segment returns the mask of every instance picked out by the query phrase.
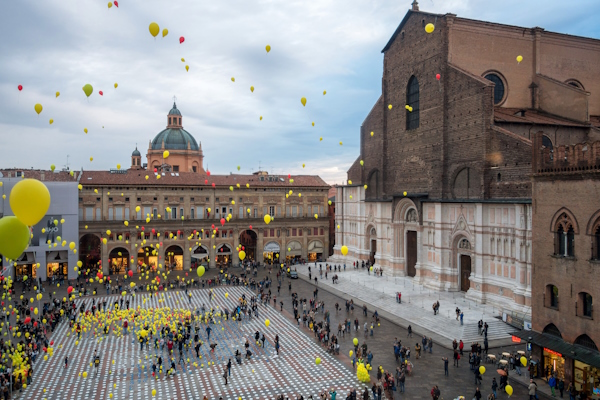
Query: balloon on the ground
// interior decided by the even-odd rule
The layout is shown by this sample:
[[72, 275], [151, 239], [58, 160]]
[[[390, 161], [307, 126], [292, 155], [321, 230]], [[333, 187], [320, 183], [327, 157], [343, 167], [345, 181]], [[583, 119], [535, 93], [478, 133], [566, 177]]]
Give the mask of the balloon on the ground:
[[15, 216], [26, 225], [33, 226], [39, 222], [45, 215], [49, 208], [51, 200], [50, 193], [45, 185], [41, 181], [33, 179], [25, 179], [18, 182], [11, 191], [10, 196], [10, 206]]
[[315, 364], [318, 365], [320, 365], [321, 361], [321, 360], [318, 356], [315, 360]]
[[24, 223], [14, 216], [8, 216], [0, 219], [0, 252], [3, 256], [14, 260], [18, 258], [28, 246], [30, 235], [28, 227]]
[[265, 321], [265, 326], [268, 327], [269, 327], [270, 323], [270, 321], [271, 320], [267, 319]]

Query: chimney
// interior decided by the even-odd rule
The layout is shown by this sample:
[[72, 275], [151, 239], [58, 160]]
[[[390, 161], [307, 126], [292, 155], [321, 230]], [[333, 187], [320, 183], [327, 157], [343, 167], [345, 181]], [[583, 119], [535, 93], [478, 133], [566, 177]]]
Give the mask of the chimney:
[[419, 8], [417, 0], [413, 0], [412, 7], [412, 11], [419, 11]]
[[45, 172], [43, 171], [41, 171], [40, 176], [40, 180], [43, 181], [45, 180]]

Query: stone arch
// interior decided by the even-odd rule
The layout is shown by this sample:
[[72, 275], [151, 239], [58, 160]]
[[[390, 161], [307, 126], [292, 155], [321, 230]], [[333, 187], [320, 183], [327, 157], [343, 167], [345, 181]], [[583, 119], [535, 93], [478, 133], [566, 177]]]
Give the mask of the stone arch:
[[575, 340], [574, 344], [576, 344], [593, 350], [598, 351], [597, 345], [595, 343], [587, 334], [582, 334]]
[[575, 234], [579, 234], [579, 229], [577, 221], [574, 215], [570, 210], [565, 207], [560, 208], [554, 215], [551, 221], [550, 230], [552, 232], [556, 232], [557, 226], [561, 223], [561, 219], [566, 222], [570, 222], [572, 227]]
[[118, 273], [123, 273], [129, 269], [130, 262], [129, 257], [129, 250], [121, 246], [117, 245], [111, 249], [108, 256], [109, 260], [109, 270], [111, 274]]
[[403, 199], [399, 201], [395, 208], [394, 216], [393, 221], [397, 223], [404, 223], [406, 220], [406, 215], [409, 209], [413, 208], [417, 211], [417, 215], [419, 215], [419, 211], [416, 205], [411, 199], [407, 198], [403, 198]]
[[165, 249], [164, 256], [164, 261], [166, 266], [167, 264], [169, 268], [173, 270], [184, 270], [184, 251], [183, 247], [177, 244], [171, 244]]
[[209, 256], [209, 250], [207, 246], [203, 245], [195, 245], [192, 249], [192, 258], [199, 259], [199, 260], [210, 257]]
[[216, 249], [217, 253], [217, 255], [225, 255], [230, 254], [232, 253], [232, 249], [230, 245], [226, 243], [221, 243], [223, 244], [218, 245]]
[[592, 216], [589, 220], [587, 224], [586, 230], [586, 234], [591, 236], [595, 235], [596, 230], [600, 225], [600, 210], [597, 210]]
[[468, 166], [461, 166], [456, 169], [452, 176], [452, 185], [451, 190], [453, 199], [466, 199], [479, 198], [481, 193], [481, 174], [478, 169]]
[[95, 268], [101, 260], [101, 239], [99, 235], [94, 233], [87, 233], [80, 236], [79, 243], [79, 259], [83, 264], [82, 268]]

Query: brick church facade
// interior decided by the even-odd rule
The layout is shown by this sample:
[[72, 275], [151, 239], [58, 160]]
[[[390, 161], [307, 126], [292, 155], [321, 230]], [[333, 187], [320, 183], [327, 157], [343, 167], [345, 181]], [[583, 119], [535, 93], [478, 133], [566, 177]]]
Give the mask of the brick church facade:
[[[596, 78], [600, 72], [600, 41], [592, 39], [548, 32], [541, 28], [526, 28], [460, 18], [453, 14], [433, 14], [421, 11], [416, 0], [383, 50], [382, 93], [360, 128], [360, 154], [348, 172], [348, 184], [338, 187], [336, 198], [336, 246], [331, 261], [370, 260], [390, 275], [414, 277], [416, 282], [437, 290], [464, 291], [469, 299], [496, 305], [501, 309], [528, 318], [531, 312], [532, 248], [532, 187], [531, 182], [532, 140], [535, 133], [542, 132], [543, 144], [546, 148], [600, 139], [600, 83]], [[348, 256], [341, 257], [341, 245], [349, 246]], [[435, 31], [426, 33], [425, 25], [434, 23]]]

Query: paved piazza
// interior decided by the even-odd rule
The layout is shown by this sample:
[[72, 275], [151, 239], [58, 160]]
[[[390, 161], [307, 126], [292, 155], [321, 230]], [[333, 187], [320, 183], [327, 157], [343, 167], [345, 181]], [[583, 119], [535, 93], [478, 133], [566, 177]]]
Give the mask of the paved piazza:
[[[211, 353], [206, 338], [205, 324], [201, 325], [200, 334], [204, 343], [200, 349], [201, 359], [197, 359], [193, 347], [185, 350], [186, 361], [182, 371], [179, 363], [175, 377], [166, 378], [163, 373], [159, 379], [152, 378], [152, 361], [158, 353], [151, 342], [150, 350], [140, 351], [140, 346], [131, 330], [128, 336], [120, 338], [112, 334], [98, 342], [93, 332], [83, 333], [77, 346], [75, 333], [67, 334], [70, 330], [67, 322], [61, 323], [52, 335], [54, 355], [45, 361], [40, 356], [34, 365], [35, 377], [31, 385], [25, 389], [22, 398], [33, 399], [111, 399], [135, 399], [152, 399], [152, 390], [156, 389], [156, 399], [202, 399], [205, 395], [210, 399], [257, 399], [274, 398], [278, 393], [294, 397], [298, 394], [317, 396], [320, 391], [334, 387], [343, 398], [351, 387], [363, 388], [352, 371], [327, 353], [295, 325], [270, 306], [259, 306], [259, 318], [241, 322], [230, 320], [212, 325], [211, 340], [218, 343], [215, 353]], [[254, 293], [244, 287], [219, 287], [213, 289], [216, 298], [210, 303], [208, 289], [192, 289], [192, 300], [182, 291], [165, 292], [164, 302], [159, 303], [157, 296], [152, 297], [146, 293], [131, 298], [130, 309], [139, 307], [147, 309], [165, 307], [193, 310], [202, 306], [234, 309], [243, 293], [248, 300]], [[237, 348], [244, 354], [245, 337], [249, 338], [253, 355], [251, 361], [243, 361], [242, 367], [236, 364], [234, 354]], [[223, 369], [230, 357], [233, 361], [229, 385], [224, 386]], [[91, 364], [95, 348], [102, 359], [97, 377]], [[264, 350], [257, 346], [253, 336], [257, 330], [267, 337]], [[95, 296], [97, 303], [107, 299], [107, 311], [120, 296]], [[280, 339], [280, 357], [275, 353], [274, 340], [276, 333]], [[165, 344], [163, 356], [163, 366], [169, 361]], [[180, 358], [175, 345], [172, 351], [176, 362]], [[78, 306], [85, 300], [91, 307], [91, 298], [77, 300]], [[69, 367], [64, 369], [64, 357], [69, 356]], [[315, 363], [316, 356], [323, 360], [318, 367]], [[269, 328], [265, 328], [265, 318], [271, 321]], [[216, 363], [208, 367], [207, 361]], [[80, 376], [85, 370], [87, 378]]]

